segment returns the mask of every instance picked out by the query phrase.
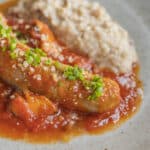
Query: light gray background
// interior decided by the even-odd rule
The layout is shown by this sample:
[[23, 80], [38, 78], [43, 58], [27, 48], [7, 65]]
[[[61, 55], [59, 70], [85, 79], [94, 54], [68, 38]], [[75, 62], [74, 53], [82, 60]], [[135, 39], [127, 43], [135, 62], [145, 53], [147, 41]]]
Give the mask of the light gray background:
[[150, 39], [150, 0], [99, 0], [107, 9], [109, 13], [110, 12], [114, 19], [118, 21], [122, 26], [128, 30], [131, 36], [135, 41], [135, 42], [141, 63], [142, 70], [141, 72], [141, 76], [144, 82], [144, 99], [143, 104], [138, 114], [130, 120], [123, 125], [118, 129], [112, 132], [110, 132], [100, 136], [84, 136], [76, 138], [68, 143], [64, 144], [62, 143], [42, 145], [33, 145], [22, 142], [14, 141], [10, 141], [6, 139], [0, 139], [0, 150], [106, 150], [104, 149], [111, 150], [150, 150], [150, 101], [149, 103], [150, 97]]
[[142, 17], [142, 18], [144, 21], [148, 26], [150, 29], [150, 0], [125, 0], [128, 1], [129, 5], [134, 8], [138, 16]]

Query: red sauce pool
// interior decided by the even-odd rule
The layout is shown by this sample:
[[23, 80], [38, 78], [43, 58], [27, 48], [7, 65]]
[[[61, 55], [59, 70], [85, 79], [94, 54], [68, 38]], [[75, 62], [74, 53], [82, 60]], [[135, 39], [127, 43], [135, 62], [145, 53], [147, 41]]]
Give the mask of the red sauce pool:
[[102, 75], [109, 77], [116, 80], [120, 84], [121, 94], [122, 99], [120, 105], [115, 109], [111, 111], [101, 114], [86, 114], [75, 112], [60, 108], [58, 113], [54, 115], [50, 116], [46, 118], [40, 118], [33, 123], [31, 129], [25, 126], [23, 122], [10, 113], [7, 109], [7, 95], [11, 90], [11, 88], [1, 82], [0, 87], [0, 136], [10, 138], [16, 140], [16, 139], [23, 140], [30, 142], [39, 143], [43, 143], [59, 141], [67, 141], [73, 137], [84, 134], [98, 134], [103, 133], [111, 129], [118, 127], [122, 123], [131, 117], [138, 109], [141, 103], [141, 99], [142, 85], [138, 78], [138, 73], [139, 67], [135, 66], [132, 74], [128, 74], [117, 76], [107, 71], [103, 71]]

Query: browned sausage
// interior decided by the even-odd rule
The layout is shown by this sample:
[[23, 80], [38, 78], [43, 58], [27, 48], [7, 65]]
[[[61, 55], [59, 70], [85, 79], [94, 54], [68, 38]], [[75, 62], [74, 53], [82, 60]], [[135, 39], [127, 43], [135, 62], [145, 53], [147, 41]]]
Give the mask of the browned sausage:
[[12, 28], [15, 33], [17, 33], [19, 39], [23, 40], [23, 38], [26, 42], [26, 44], [34, 48], [38, 47], [39, 48], [43, 49], [47, 54], [50, 57], [62, 63], [70, 65], [77, 65], [82, 68], [88, 71], [91, 71], [95, 69], [94, 66], [94, 64], [88, 59], [86, 57], [80, 56], [74, 53], [65, 46], [64, 46], [58, 42], [53, 33], [47, 25], [42, 22], [38, 20], [26, 21], [28, 20], [21, 19], [21, 21], [17, 18], [8, 17], [7, 20], [7, 24], [12, 27]]
[[[45, 96], [50, 99], [54, 101], [58, 101], [58, 103], [69, 109], [78, 110], [86, 112], [94, 112], [101, 113], [107, 111], [116, 107], [120, 102], [120, 90], [118, 84], [114, 81], [110, 79], [100, 77], [103, 83], [101, 96], [100, 95], [93, 100], [89, 100], [89, 97], [93, 94], [94, 90], [93, 86], [92, 87], [93, 89], [86, 87], [83, 82], [83, 77], [87, 84], [93, 85], [94, 80], [95, 75], [89, 73], [79, 69], [82, 73], [82, 79], [78, 78], [72, 79], [72, 75], [70, 78], [65, 76], [66, 70], [71, 67], [53, 60], [52, 59], [49, 65], [45, 64], [46, 60], [50, 58], [44, 55], [41, 56], [41, 60], [39, 64], [35, 64], [31, 63], [31, 64], [27, 61], [26, 54], [30, 53], [34, 53], [35, 49], [31, 49], [27, 46], [17, 41], [17, 44], [14, 50], [15, 53], [17, 53], [17, 57], [13, 58], [11, 56], [11, 52], [9, 39], [6, 37], [0, 37], [0, 76], [4, 81], [17, 88], [21, 90], [31, 90], [31, 91]], [[75, 74], [79, 76], [78, 71], [77, 73], [75, 69]], [[38, 57], [34, 58], [37, 60]], [[5, 50], [3, 49], [5, 45]], [[74, 69], [72, 66], [71, 69]], [[101, 90], [100, 88], [97, 90]]]

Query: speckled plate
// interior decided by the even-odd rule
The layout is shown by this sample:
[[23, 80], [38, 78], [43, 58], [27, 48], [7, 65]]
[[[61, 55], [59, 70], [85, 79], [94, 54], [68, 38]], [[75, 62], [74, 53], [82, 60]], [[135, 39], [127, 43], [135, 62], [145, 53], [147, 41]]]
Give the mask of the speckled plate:
[[[103, 135], [97, 136], [82, 136], [74, 139], [67, 143], [48, 144], [44, 145], [36, 145], [17, 141], [13, 141], [5, 139], [0, 139], [0, 150], [44, 150], [92, 150], [149, 150], [150, 148], [150, 102], [148, 101], [150, 98], [150, 33], [149, 29], [144, 22], [141, 17], [137, 16], [135, 10], [131, 8], [129, 4], [122, 0], [100, 0], [100, 1], [120, 24], [129, 31], [130, 34], [135, 41], [135, 43], [141, 63], [141, 69], [142, 67], [141, 74], [142, 79], [144, 82], [144, 100], [141, 108], [139, 112], [131, 119], [121, 126], [121, 127], [114, 131], [109, 132]], [[147, 0], [147, 4], [150, 4]]]

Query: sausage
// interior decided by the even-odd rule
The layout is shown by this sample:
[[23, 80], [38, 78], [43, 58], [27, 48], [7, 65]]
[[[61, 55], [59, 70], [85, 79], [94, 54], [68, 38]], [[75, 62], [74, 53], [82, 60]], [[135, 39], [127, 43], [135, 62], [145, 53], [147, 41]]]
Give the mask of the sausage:
[[[28, 89], [36, 93], [36, 92], [45, 96], [55, 101], [57, 101], [64, 106], [70, 109], [81, 110], [81, 111], [90, 112], [98, 112], [100, 113], [106, 111], [115, 107], [119, 104], [120, 100], [120, 92], [118, 84], [116, 82], [106, 78], [103, 78], [104, 86], [103, 95], [96, 101], [91, 101], [87, 99], [90, 93], [85, 89], [80, 81], [71, 81], [64, 78], [61, 72], [66, 65], [60, 64], [60, 69], [55, 67], [54, 63], [46, 69], [45, 67], [39, 66], [33, 67], [35, 66], [27, 66], [29, 67], [24, 66], [25, 60], [24, 62], [24, 58], [19, 56], [20, 57], [15, 60], [11, 59], [9, 53], [9, 51], [5, 52], [0, 51], [0, 77], [5, 81], [13, 86], [14, 86], [22, 90], [24, 89]], [[20, 52], [27, 50], [22, 45], [18, 45], [17, 50], [18, 48]], [[22, 58], [23, 62], [19, 62]], [[55, 69], [59, 69], [57, 70], [55, 72]]]
[[93, 64], [91, 60], [87, 59], [86, 57], [80, 56], [72, 52], [65, 46], [59, 43], [55, 37], [53, 33], [48, 26], [44, 23], [38, 20], [35, 20], [29, 21], [21, 19], [21, 21], [17, 18], [8, 17], [7, 20], [7, 24], [12, 27], [13, 31], [17, 33], [19, 33], [18, 38], [22, 39], [26, 39], [27, 43], [26, 44], [34, 48], [38, 47], [42, 49], [46, 52], [48, 56], [62, 63], [72, 65], [78, 65], [79, 67], [84, 69], [88, 71], [92, 71], [95, 69], [95, 65]]
[[[69, 109], [82, 111], [88, 113], [102, 113], [106, 111], [110, 110], [118, 106], [120, 102], [120, 89], [117, 83], [111, 79], [100, 77], [103, 83], [103, 87], [102, 94], [94, 100], [89, 100], [89, 98], [93, 92], [92, 89], [86, 88], [83, 83], [82, 80], [78, 79], [71, 80], [65, 77], [64, 74], [67, 68], [70, 68], [70, 66], [58, 62], [52, 59], [49, 65], [45, 64], [45, 59], [49, 59], [46, 55], [42, 56], [41, 62], [37, 65], [27, 63], [26, 56], [27, 51], [29, 53], [33, 50], [25, 44], [20, 43], [18, 40], [15, 49], [16, 54], [17, 52], [17, 58], [11, 58], [11, 52], [8, 38], [0, 37], [0, 78], [9, 84], [13, 86], [22, 91], [27, 90], [43, 95], [52, 100], [57, 102], [64, 107]], [[88, 72], [82, 70], [82, 75], [86, 80], [86, 82], [91, 83], [95, 75]], [[3, 51], [3, 47], [5, 45], [6, 49], [7, 50]]]
[[25, 122], [26, 125], [31, 128], [32, 127], [32, 123], [38, 118], [43, 117], [47, 117], [49, 115], [55, 114], [57, 112], [57, 108], [56, 107], [50, 100], [43, 96], [36, 95], [32, 93], [29, 91], [25, 91], [24, 94], [24, 96], [19, 95], [21, 94], [15, 93], [13, 94], [13, 98], [11, 98], [11, 99], [8, 106], [8, 110], [10, 111], [16, 116]]

